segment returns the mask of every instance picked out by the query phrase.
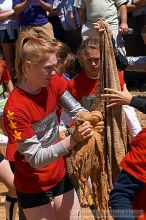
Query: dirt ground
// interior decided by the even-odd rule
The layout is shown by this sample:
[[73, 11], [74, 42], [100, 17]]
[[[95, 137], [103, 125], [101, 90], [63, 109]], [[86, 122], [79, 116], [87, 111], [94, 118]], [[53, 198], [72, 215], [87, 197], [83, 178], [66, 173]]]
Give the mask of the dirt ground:
[[5, 193], [7, 192], [7, 188], [1, 183], [0, 184], [0, 220], [5, 220], [6, 219], [5, 216], [4, 202], [5, 200]]

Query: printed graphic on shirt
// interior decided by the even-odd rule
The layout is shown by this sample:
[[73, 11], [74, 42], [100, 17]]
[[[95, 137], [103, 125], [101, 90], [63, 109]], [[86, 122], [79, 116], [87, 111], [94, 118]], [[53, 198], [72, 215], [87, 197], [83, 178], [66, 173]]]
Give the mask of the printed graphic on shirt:
[[58, 139], [59, 134], [58, 131], [58, 123], [56, 113], [56, 111], [55, 111], [50, 114], [50, 115], [45, 118], [40, 122], [40, 121], [32, 125], [34, 131], [37, 136], [38, 139], [41, 143], [43, 147], [46, 147], [46, 144], [48, 147], [48, 143], [50, 145], [57, 141]]
[[6, 116], [8, 119], [9, 124], [8, 124], [11, 129], [12, 136], [14, 137], [16, 141], [21, 140], [21, 132], [18, 132], [17, 129], [17, 124], [18, 123], [14, 122], [14, 112], [10, 112], [8, 109], [8, 114], [7, 112]]

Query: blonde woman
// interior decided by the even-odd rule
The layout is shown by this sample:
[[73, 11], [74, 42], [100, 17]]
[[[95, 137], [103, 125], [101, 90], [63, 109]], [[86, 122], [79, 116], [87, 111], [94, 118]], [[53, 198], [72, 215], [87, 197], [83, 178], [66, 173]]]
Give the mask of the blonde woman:
[[7, 159], [14, 160], [14, 153], [15, 155], [15, 166], [14, 183], [16, 188], [18, 200], [28, 220], [56, 220], [60, 219], [71, 220], [77, 220], [80, 211], [80, 207], [76, 192], [70, 181], [66, 172], [66, 168], [63, 156], [67, 154], [78, 142], [91, 137], [92, 133], [91, 134], [92, 127], [89, 122], [84, 122], [77, 130], [76, 127], [72, 135], [67, 137], [65, 140], [59, 141], [58, 133], [58, 127], [56, 113], [56, 107], [59, 103], [65, 108], [72, 110], [72, 112], [78, 109], [78, 111], [83, 109], [66, 90], [66, 85], [60, 76], [55, 73], [57, 63], [56, 52], [55, 48], [48, 42], [40, 38], [35, 38], [25, 33], [21, 33], [18, 40], [16, 50], [16, 68], [18, 79], [18, 86], [14, 89], [9, 97], [5, 108], [4, 117], [5, 127], [8, 134], [9, 140], [7, 148]]

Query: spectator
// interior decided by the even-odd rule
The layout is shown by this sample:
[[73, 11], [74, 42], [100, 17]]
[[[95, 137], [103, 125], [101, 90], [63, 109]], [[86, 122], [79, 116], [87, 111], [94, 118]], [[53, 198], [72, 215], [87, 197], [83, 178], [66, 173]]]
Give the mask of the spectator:
[[13, 2], [13, 6], [15, 13], [19, 15], [19, 22], [21, 31], [28, 31], [28, 30], [36, 33], [36, 36], [39, 37], [46, 39], [48, 41], [53, 39], [54, 37], [52, 26], [48, 21], [48, 17], [47, 12], [51, 11], [52, 10], [53, 0], [40, 0], [36, 1], [24, 0], [14, 0]]
[[[128, 16], [128, 21], [129, 27], [133, 28], [133, 34], [131, 35], [124, 35], [125, 45], [128, 56], [145, 56], [146, 54], [144, 43], [142, 39], [141, 32], [141, 31], [143, 27], [146, 23], [146, 1], [144, 0], [133, 0], [135, 1], [129, 0], [126, 6], [127, 6]], [[134, 48], [134, 50], [130, 49], [133, 48]]]
[[[121, 220], [120, 216], [122, 216], [126, 209], [131, 216], [126, 216], [126, 220], [141, 220], [146, 218], [146, 209], [145, 194], [146, 188], [145, 184], [146, 182], [144, 178], [145, 176], [144, 171], [145, 173], [145, 147], [146, 139], [145, 141], [146, 133], [146, 127], [141, 131], [140, 131], [131, 143], [130, 151], [127, 154], [123, 160], [120, 165], [123, 169], [119, 177], [115, 183], [110, 195], [110, 200], [109, 202], [115, 216], [119, 213], [119, 217], [115, 218], [115, 220]], [[111, 107], [117, 105], [129, 105], [135, 108], [144, 113], [146, 113], [146, 97], [134, 96], [128, 92], [125, 84], [123, 91], [117, 91], [112, 89], [104, 88], [107, 93], [103, 95], [108, 103], [107, 107]], [[136, 210], [140, 210], [143, 212], [135, 213], [138, 216], [135, 216], [132, 210], [133, 206]]]
[[[78, 51], [78, 53], [79, 61], [82, 67], [82, 71], [74, 78], [69, 81], [69, 90], [72, 95], [76, 98], [76, 100], [80, 102], [82, 106], [90, 111], [96, 92], [99, 83], [100, 63], [100, 57], [99, 42], [100, 41], [95, 38], [87, 38], [82, 44]], [[129, 132], [132, 138], [141, 130], [141, 127], [137, 118], [135, 112], [133, 108], [129, 108], [125, 106], [124, 110], [126, 114], [126, 120]], [[122, 78], [122, 73], [118, 71], [117, 73], [119, 78], [121, 89], [123, 89], [124, 81], [123, 76]]]
[[[100, 19], [105, 20], [106, 23], [108, 23], [112, 31], [112, 33], [116, 43], [116, 46], [124, 51], [124, 46], [122, 38], [121, 33], [125, 33], [128, 31], [127, 18], [127, 13], [126, 6], [127, 0], [122, 0], [114, 1], [116, 0], [108, 1], [101, 1], [93, 0], [95, 1], [79, 0], [75, 0], [75, 6], [79, 9], [79, 13], [82, 27], [81, 35], [82, 33], [82, 39], [84, 40], [89, 37], [97, 37], [97, 32], [95, 28], [94, 28], [96, 24]], [[119, 19], [118, 10], [120, 14], [120, 21], [119, 23]]]
[[74, 6], [74, 0], [62, 0], [58, 6], [59, 11], [59, 15], [61, 22], [63, 30], [63, 42], [67, 44], [70, 48], [72, 52], [76, 53], [77, 49], [81, 43], [81, 35], [80, 22], [79, 15], [77, 10]]
[[5, 1], [1, 1], [0, 6], [0, 44], [2, 48], [3, 52], [8, 68], [9, 71], [12, 78], [12, 81], [15, 77], [14, 73], [15, 67], [14, 68], [15, 54], [15, 42], [17, 38], [18, 34], [19, 27], [18, 26], [18, 22], [16, 19], [16, 17], [13, 9], [12, 8], [12, 0], [3, 0]]
[[59, 16], [59, 7], [58, 7], [61, 1], [59, 0], [54, 0], [53, 4], [53, 8], [52, 9], [49, 13], [48, 18], [49, 22], [51, 23], [53, 27], [54, 37], [58, 40], [62, 41], [63, 39], [63, 32], [61, 22]]

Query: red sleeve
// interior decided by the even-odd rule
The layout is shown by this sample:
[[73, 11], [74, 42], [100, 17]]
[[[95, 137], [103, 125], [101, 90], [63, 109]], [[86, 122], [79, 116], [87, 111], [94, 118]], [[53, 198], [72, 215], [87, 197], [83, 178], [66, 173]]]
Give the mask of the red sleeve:
[[2, 60], [1, 64], [3, 68], [2, 76], [1, 81], [3, 84], [4, 82], [7, 83], [10, 79], [11, 81], [11, 77], [5, 62], [3, 61]]
[[6, 109], [5, 107], [4, 116], [4, 122], [6, 130], [8, 134], [9, 140], [9, 142], [13, 143], [21, 141], [33, 136], [34, 135], [34, 131], [33, 131], [31, 123], [28, 116], [27, 112], [20, 109], [9, 108], [9, 105]]
[[[30, 123], [30, 121], [27, 113], [25, 112], [27, 111], [20, 110], [21, 106], [19, 109], [16, 103], [13, 103], [13, 100], [11, 100], [14, 105], [13, 107], [11, 106], [9, 100], [8, 101], [5, 107], [3, 117], [5, 127], [8, 137], [8, 142], [6, 152], [6, 159], [10, 161], [14, 161], [14, 157], [15, 153], [17, 150], [17, 142], [21, 141], [21, 140], [25, 139], [34, 135], [34, 131], [32, 130], [32, 126]], [[20, 102], [19, 104], [17, 100], [17, 102], [20, 107]], [[17, 96], [16, 97], [17, 99]]]
[[120, 83], [121, 90], [123, 90], [123, 87], [125, 83], [122, 72], [118, 71], [118, 75]]

